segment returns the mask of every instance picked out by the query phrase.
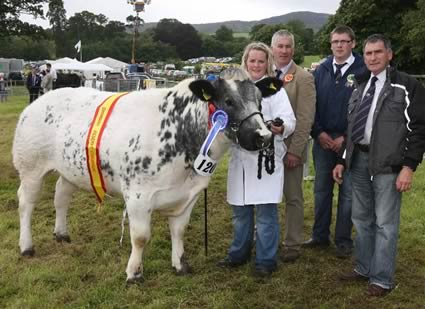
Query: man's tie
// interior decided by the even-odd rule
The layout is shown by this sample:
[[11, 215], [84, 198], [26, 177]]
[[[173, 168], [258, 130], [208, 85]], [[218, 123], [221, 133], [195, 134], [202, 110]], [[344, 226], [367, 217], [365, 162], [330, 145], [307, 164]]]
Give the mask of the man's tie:
[[347, 64], [346, 62], [342, 64], [335, 64], [336, 69], [335, 74], [335, 82], [338, 83], [342, 76], [342, 72], [341, 71], [342, 67], [343, 67]]
[[363, 98], [358, 109], [355, 119], [352, 131], [352, 139], [353, 143], [359, 143], [363, 139], [365, 131], [366, 124], [369, 113], [371, 107], [375, 92], [375, 84], [378, 79], [375, 75], [371, 80], [370, 86]]
[[276, 74], [276, 78], [280, 79], [280, 75], [282, 74], [282, 71], [278, 69], [275, 70]]

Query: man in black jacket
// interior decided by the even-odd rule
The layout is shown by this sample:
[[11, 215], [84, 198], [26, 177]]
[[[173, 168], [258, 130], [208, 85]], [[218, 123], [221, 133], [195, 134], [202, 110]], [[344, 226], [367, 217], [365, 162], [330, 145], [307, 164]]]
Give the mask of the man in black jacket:
[[350, 172], [353, 191], [352, 218], [357, 233], [355, 245], [356, 249], [356, 264], [353, 271], [339, 275], [341, 280], [349, 281], [363, 279], [369, 281], [367, 294], [371, 296], [384, 296], [394, 288], [394, 277], [400, 216], [401, 193], [410, 190], [414, 171], [422, 160], [425, 149], [425, 88], [415, 79], [388, 66], [393, 56], [390, 41], [380, 34], [368, 36], [363, 46], [364, 58], [366, 65], [370, 72], [364, 79], [359, 79], [359, 84], [353, 92], [348, 106], [348, 129], [345, 156], [345, 164], [338, 164], [333, 171], [333, 176], [336, 182], [342, 182], [342, 173], [346, 167]]
[[26, 86], [29, 92], [29, 104], [30, 104], [35, 100], [38, 98], [40, 92], [41, 86], [41, 77], [37, 72], [37, 67], [33, 66], [31, 72], [28, 76], [26, 82]]

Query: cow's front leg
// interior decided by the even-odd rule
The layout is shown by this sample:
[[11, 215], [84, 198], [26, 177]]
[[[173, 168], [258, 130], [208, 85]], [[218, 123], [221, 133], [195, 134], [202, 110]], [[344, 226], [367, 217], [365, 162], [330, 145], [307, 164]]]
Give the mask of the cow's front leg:
[[184, 246], [183, 239], [185, 230], [190, 218], [191, 213], [194, 205], [196, 201], [195, 197], [188, 205], [185, 210], [181, 215], [173, 217], [169, 217], [169, 226], [171, 235], [172, 245], [172, 265], [178, 275], [183, 275], [193, 272], [184, 255]]
[[70, 242], [70, 238], [67, 231], [67, 214], [72, 197], [73, 193], [77, 190], [77, 187], [72, 184], [63, 177], [61, 176], [58, 180], [56, 184], [54, 203], [56, 211], [56, 217], [54, 233], [55, 239], [59, 242], [65, 241], [66, 242]]
[[131, 241], [132, 248], [126, 271], [127, 277], [127, 283], [142, 283], [144, 279], [143, 276], [143, 260], [142, 262], [144, 248], [150, 239], [151, 233], [150, 222], [151, 224], [151, 211], [148, 203], [144, 203], [139, 200], [133, 201], [130, 200], [126, 202], [128, 215]]

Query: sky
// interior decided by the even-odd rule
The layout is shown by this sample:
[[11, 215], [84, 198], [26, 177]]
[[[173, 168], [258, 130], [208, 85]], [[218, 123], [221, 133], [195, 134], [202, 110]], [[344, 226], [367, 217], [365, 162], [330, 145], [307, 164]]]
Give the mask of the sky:
[[[150, 4], [145, 6], [145, 11], [140, 13], [140, 17], [146, 22], [157, 22], [161, 19], [166, 18], [174, 18], [183, 23], [199, 24], [235, 20], [249, 21], [258, 20], [274, 16], [278, 16], [297, 11], [309, 11], [313, 12], [334, 14], [339, 6], [340, 0], [211, 0], [207, 1], [203, 0], [182, 0], [178, 1], [168, 0], [151, 0]], [[127, 16], [135, 14], [133, 7], [124, 0], [64, 0], [64, 5], [68, 18], [76, 13], [86, 10], [96, 14], [103, 14], [110, 20], [125, 22]], [[45, 28], [49, 27], [48, 21], [39, 19], [35, 21], [33, 17], [23, 15], [22, 19], [28, 22], [37, 24]]]

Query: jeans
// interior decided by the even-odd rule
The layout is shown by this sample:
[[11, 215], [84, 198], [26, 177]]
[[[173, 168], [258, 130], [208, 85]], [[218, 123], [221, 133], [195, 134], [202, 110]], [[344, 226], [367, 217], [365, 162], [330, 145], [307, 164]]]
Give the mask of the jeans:
[[[316, 139], [313, 146], [313, 157], [315, 169], [314, 198], [314, 222], [312, 234], [312, 238], [320, 242], [329, 242], [330, 228], [332, 214], [332, 208], [334, 181], [332, 177], [332, 171], [336, 164], [338, 156], [334, 151], [323, 149]], [[351, 236], [352, 231], [351, 210], [352, 202], [351, 181], [347, 171], [343, 176], [343, 183], [339, 187], [337, 214], [335, 228], [335, 242], [336, 246], [344, 246], [349, 248], [353, 248], [353, 242]]]
[[383, 174], [375, 175], [372, 180], [368, 170], [368, 153], [361, 152], [356, 150], [353, 156], [353, 161], [351, 171], [353, 190], [353, 200], [352, 219], [357, 232], [355, 241], [356, 247], [356, 262], [355, 271], [369, 278], [369, 282], [380, 286], [387, 289], [393, 288], [395, 284], [393, 280], [395, 269], [398, 235], [400, 219], [401, 197], [401, 193], [396, 190], [396, 181], [398, 174]]
[[241, 263], [246, 262], [250, 258], [253, 245], [254, 233], [254, 207], [256, 214], [256, 239], [255, 243], [256, 249], [256, 255], [255, 264], [256, 268], [264, 268], [268, 270], [275, 270], [277, 266], [277, 257], [279, 242], [279, 237], [280, 229], [278, 215], [277, 204], [263, 204], [259, 205], [232, 206], [233, 214], [232, 218], [234, 233], [234, 237], [229, 250], [228, 255], [231, 261], [237, 263]]

